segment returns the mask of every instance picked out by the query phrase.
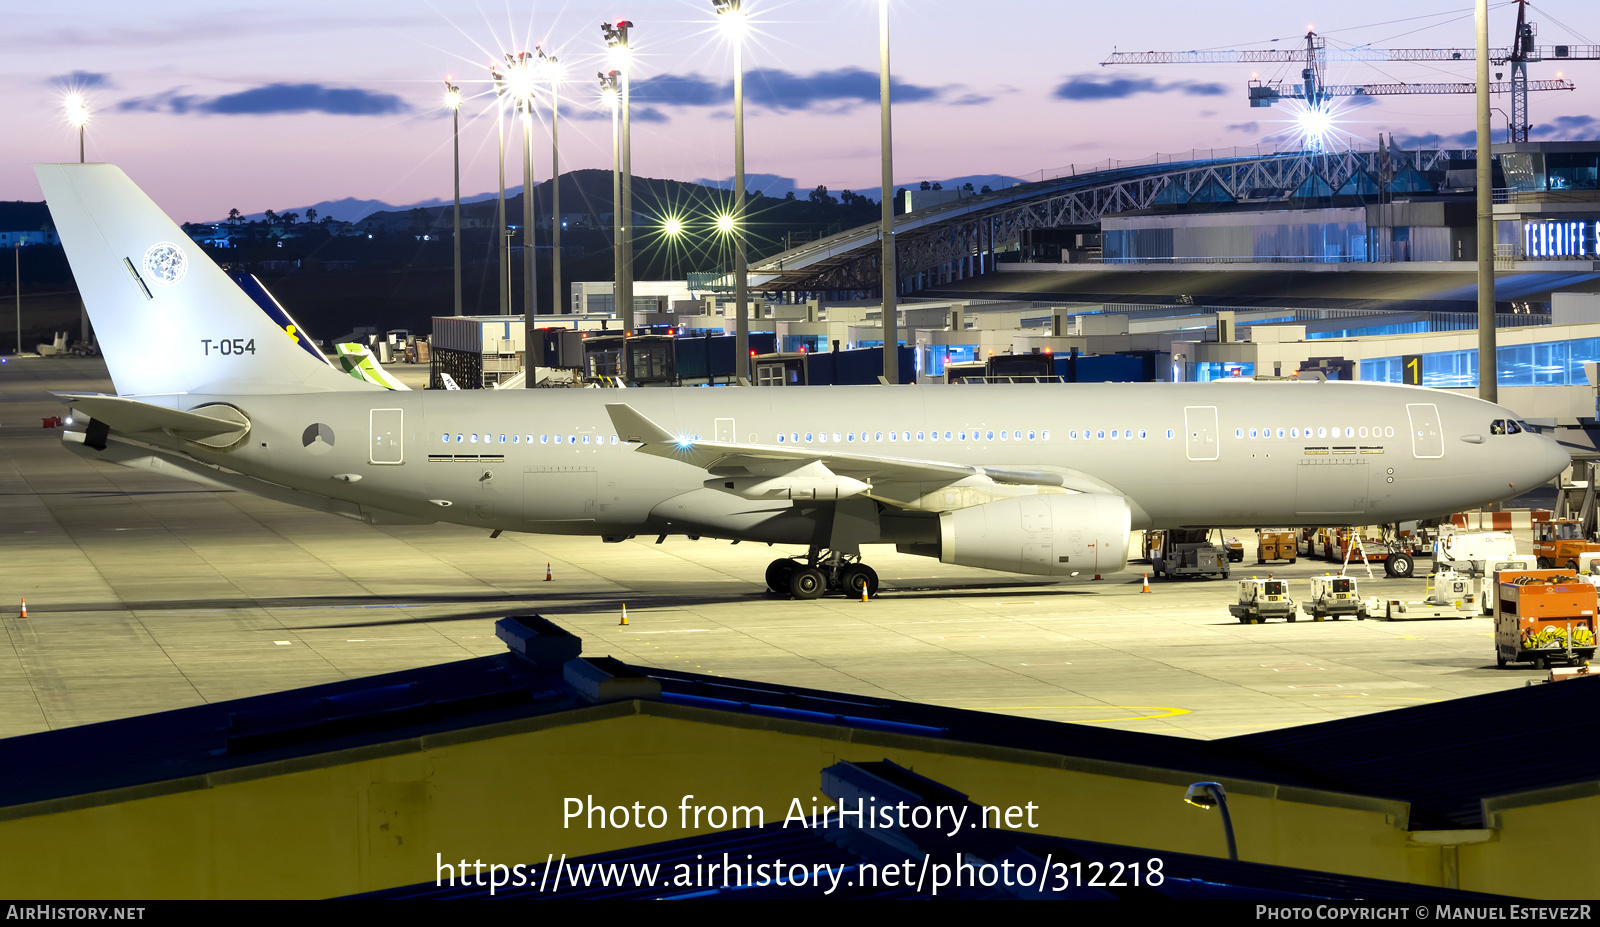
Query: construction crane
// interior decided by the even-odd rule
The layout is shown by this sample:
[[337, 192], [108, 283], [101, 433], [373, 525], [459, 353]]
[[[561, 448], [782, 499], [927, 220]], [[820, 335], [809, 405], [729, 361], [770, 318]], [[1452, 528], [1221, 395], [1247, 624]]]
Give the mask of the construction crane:
[[[1303, 47], [1290, 49], [1228, 50], [1163, 52], [1115, 52], [1100, 63], [1104, 66], [1119, 64], [1303, 63], [1300, 82], [1286, 87], [1281, 81], [1250, 80], [1247, 88], [1251, 107], [1268, 107], [1285, 98], [1302, 102], [1310, 112], [1325, 113], [1332, 98], [1406, 94], [1476, 93], [1474, 82], [1388, 83], [1330, 85], [1325, 82], [1326, 62], [1408, 62], [1476, 60], [1474, 48], [1384, 49], [1361, 47], [1329, 50], [1325, 37], [1308, 30]], [[1510, 80], [1490, 83], [1489, 93], [1511, 93], [1512, 101], [1508, 131], [1509, 141], [1527, 141], [1530, 128], [1527, 94], [1531, 91], [1573, 90], [1576, 86], [1564, 79], [1528, 81], [1527, 63], [1548, 60], [1571, 61], [1600, 60], [1600, 45], [1536, 45], [1537, 25], [1526, 20], [1526, 0], [1518, 0], [1518, 14], [1514, 42], [1510, 47], [1489, 49], [1490, 61], [1497, 66], [1510, 65]]]

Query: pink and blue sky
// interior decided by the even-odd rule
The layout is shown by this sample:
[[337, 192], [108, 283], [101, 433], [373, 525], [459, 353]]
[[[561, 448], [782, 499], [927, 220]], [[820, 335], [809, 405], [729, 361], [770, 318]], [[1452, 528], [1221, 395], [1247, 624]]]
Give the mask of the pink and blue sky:
[[[40, 199], [31, 164], [77, 158], [77, 139], [60, 111], [64, 88], [81, 89], [91, 105], [87, 158], [119, 164], [180, 222], [294, 207], [346, 197], [406, 204], [451, 195], [450, 119], [442, 106], [442, 78], [453, 76], [469, 97], [462, 114], [463, 193], [483, 193], [496, 187], [496, 144], [486, 80], [490, 58], [540, 42], [567, 65], [561, 105], [562, 169], [610, 168], [610, 121], [598, 99], [596, 71], [606, 66], [600, 21], [625, 17], [634, 21], [633, 165], [636, 174], [685, 180], [732, 175], [731, 53], [708, 0], [416, 2], [412, 0], [123, 2], [68, 0], [10, 5], [0, 29], [0, 71], [9, 89], [0, 102], [0, 199]], [[1202, 65], [1103, 68], [1098, 64], [1113, 50], [1292, 47], [1312, 25], [1336, 47], [1471, 47], [1471, 5], [1453, 0], [1432, 7], [1381, 0], [1347, 0], [1341, 4], [1246, 0], [1232, 3], [892, 0], [896, 184], [982, 174], [1017, 176], [1155, 153], [1273, 143], [1287, 125], [1286, 109], [1250, 109], [1244, 83], [1253, 75], [1295, 79], [1294, 66]], [[877, 0], [744, 0], [753, 25], [746, 47], [747, 172], [792, 178], [800, 188], [875, 190], [878, 185]], [[1435, 134], [1470, 143], [1473, 98], [1462, 95], [1390, 97], [1348, 113], [1343, 128], [1368, 145], [1383, 131], [1408, 139]], [[1565, 74], [1579, 90], [1531, 96], [1536, 139], [1600, 137], [1600, 62], [1531, 65], [1534, 80]], [[1600, 32], [1600, 6], [1589, 0], [1550, 0], [1532, 9], [1543, 43], [1589, 44]], [[1330, 64], [1329, 82], [1472, 80], [1472, 63]], [[1491, 46], [1508, 45], [1516, 7], [1491, 3]], [[539, 128], [536, 176], [549, 176], [548, 138]]]

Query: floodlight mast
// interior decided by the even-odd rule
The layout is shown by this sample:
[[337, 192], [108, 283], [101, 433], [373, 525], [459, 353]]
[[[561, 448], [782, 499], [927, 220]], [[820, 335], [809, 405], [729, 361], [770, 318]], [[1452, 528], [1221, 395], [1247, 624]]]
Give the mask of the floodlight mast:
[[611, 74], [616, 76], [618, 87], [618, 108], [620, 112], [620, 133], [617, 144], [620, 179], [620, 201], [613, 206], [619, 218], [616, 247], [620, 255], [619, 271], [616, 283], [617, 294], [615, 307], [619, 320], [631, 327], [633, 307], [633, 274], [630, 123], [629, 103], [631, 48], [629, 33], [633, 25], [631, 21], [620, 19], [613, 23], [601, 23], [602, 32], [618, 66]]

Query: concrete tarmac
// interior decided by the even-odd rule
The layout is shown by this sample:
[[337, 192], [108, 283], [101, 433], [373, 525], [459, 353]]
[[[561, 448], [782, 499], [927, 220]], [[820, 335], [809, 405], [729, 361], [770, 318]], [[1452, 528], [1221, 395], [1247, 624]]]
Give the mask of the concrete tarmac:
[[[1142, 595], [1138, 571], [1073, 586], [955, 567], [871, 546], [865, 558], [883, 578], [880, 597], [868, 603], [837, 598], [800, 602], [767, 595], [761, 576], [770, 559], [802, 551], [755, 544], [644, 538], [613, 545], [595, 539], [487, 533], [449, 525], [376, 527], [239, 493], [214, 492], [171, 478], [83, 460], [61, 447], [59, 430], [40, 428], [41, 419], [66, 410], [49, 391], [111, 391], [99, 360], [32, 357], [0, 364], [0, 651], [0, 738], [502, 652], [492, 622], [505, 615], [539, 613], [584, 637], [584, 652], [658, 667], [1150, 732], [1214, 739], [1521, 686], [1542, 673], [1495, 667], [1491, 620], [1284, 622], [1242, 626], [1227, 613], [1237, 585], [1217, 580], [1155, 583]], [[1309, 576], [1338, 567], [1304, 559], [1294, 565], [1255, 566], [1252, 550], [1233, 578], [1274, 573], [1302, 600]], [[1420, 600], [1426, 580], [1388, 580], [1377, 568], [1365, 594]], [[12, 609], [26, 596], [28, 618]]]

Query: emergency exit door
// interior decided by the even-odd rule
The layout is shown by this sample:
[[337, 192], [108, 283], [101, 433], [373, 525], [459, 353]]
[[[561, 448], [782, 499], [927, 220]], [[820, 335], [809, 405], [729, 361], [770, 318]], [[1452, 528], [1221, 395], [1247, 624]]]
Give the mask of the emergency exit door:
[[1216, 460], [1219, 456], [1218, 424], [1217, 409], [1213, 405], [1204, 407], [1185, 407], [1186, 454], [1189, 460]]
[[370, 411], [370, 444], [369, 461], [374, 464], [390, 464], [397, 465], [403, 463], [403, 409], [375, 409]]

